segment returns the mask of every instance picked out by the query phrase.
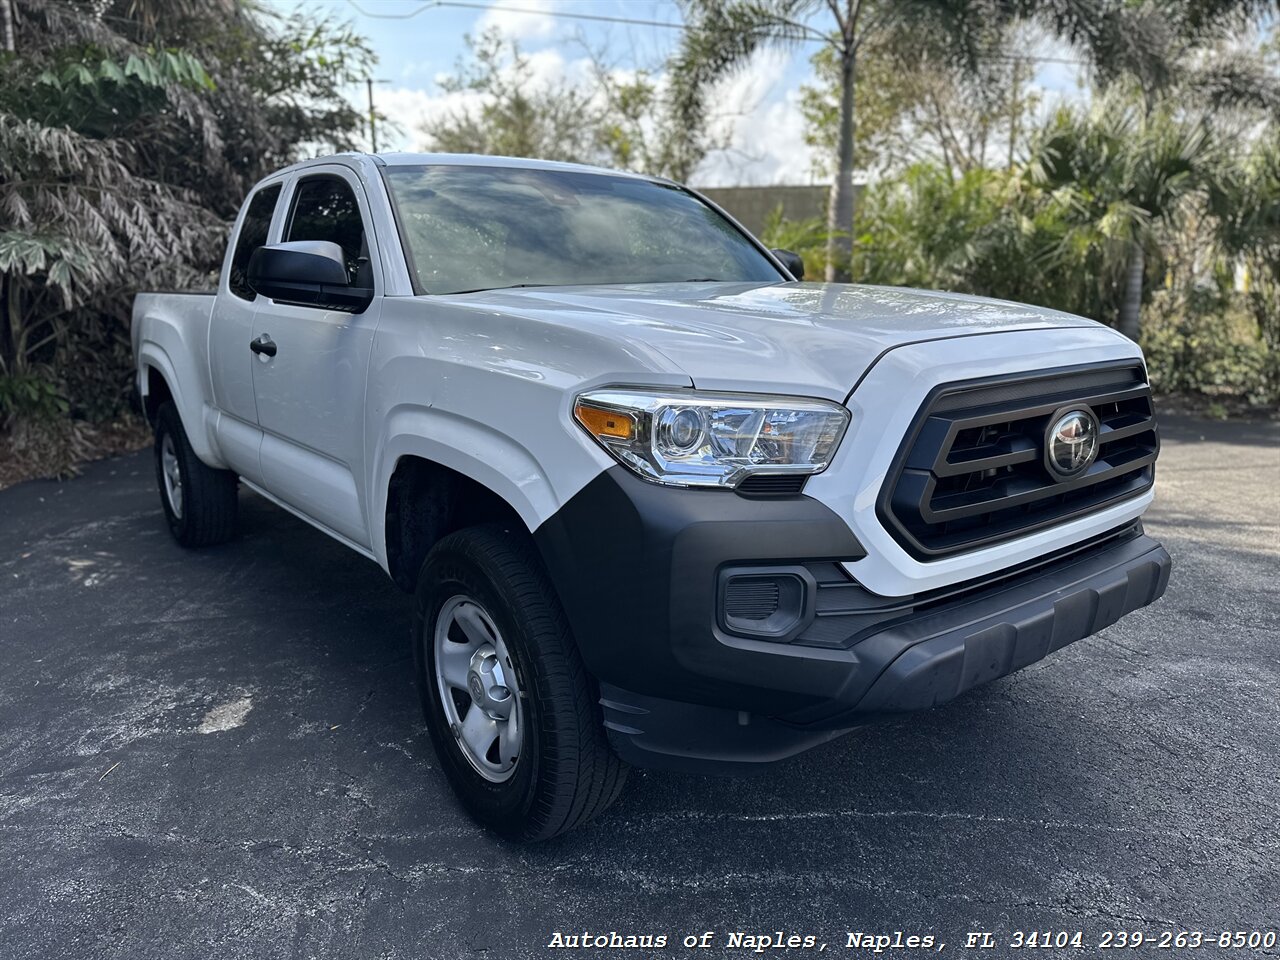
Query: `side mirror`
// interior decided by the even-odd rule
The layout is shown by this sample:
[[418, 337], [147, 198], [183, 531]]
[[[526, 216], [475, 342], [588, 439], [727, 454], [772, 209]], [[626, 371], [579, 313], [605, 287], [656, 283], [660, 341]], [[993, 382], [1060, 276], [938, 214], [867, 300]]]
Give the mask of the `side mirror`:
[[772, 249], [771, 252], [792, 275], [797, 280], [803, 280], [805, 273], [804, 261], [797, 253], [782, 249]]
[[362, 312], [373, 299], [373, 289], [350, 286], [344, 253], [339, 245], [331, 241], [295, 241], [260, 247], [254, 250], [249, 260], [246, 272], [247, 282], [255, 292], [278, 302], [305, 305], [356, 313]]

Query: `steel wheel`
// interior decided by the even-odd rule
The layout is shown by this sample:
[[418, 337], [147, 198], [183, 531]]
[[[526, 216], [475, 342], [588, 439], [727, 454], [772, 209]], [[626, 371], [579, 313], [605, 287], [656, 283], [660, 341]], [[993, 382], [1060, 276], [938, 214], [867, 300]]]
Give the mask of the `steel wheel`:
[[524, 722], [522, 700], [511, 656], [491, 617], [477, 602], [466, 596], [454, 596], [443, 605], [434, 625], [434, 644], [436, 680], [449, 728], [468, 762], [486, 779], [495, 783], [505, 782], [513, 774], [521, 752]]
[[161, 454], [161, 469], [164, 487], [169, 506], [175, 518], [181, 520], [183, 511], [182, 496], [182, 481], [179, 461], [171, 434], [167, 433], [162, 437]]
[[563, 833], [597, 816], [618, 797], [628, 769], [611, 750], [602, 720], [599, 690], [586, 670], [532, 539], [515, 522], [466, 527], [435, 542], [419, 571], [412, 631], [415, 673], [427, 725], [442, 771], [473, 818], [501, 835], [523, 841], [543, 840]]

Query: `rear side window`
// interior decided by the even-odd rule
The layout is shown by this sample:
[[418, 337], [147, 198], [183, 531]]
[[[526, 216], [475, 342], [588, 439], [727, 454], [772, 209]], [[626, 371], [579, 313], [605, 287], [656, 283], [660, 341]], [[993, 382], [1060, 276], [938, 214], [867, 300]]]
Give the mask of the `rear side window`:
[[266, 244], [271, 221], [281, 190], [281, 184], [275, 184], [259, 190], [251, 199], [235, 247], [228, 278], [229, 289], [237, 296], [247, 300], [253, 300], [255, 296], [247, 281], [246, 274], [249, 259], [255, 249]]
[[332, 176], [315, 176], [300, 181], [294, 195], [293, 210], [286, 237], [286, 241], [319, 240], [333, 241], [343, 249], [350, 283], [355, 286], [367, 287], [372, 285], [369, 276], [369, 257], [358, 203], [349, 185], [340, 178]]

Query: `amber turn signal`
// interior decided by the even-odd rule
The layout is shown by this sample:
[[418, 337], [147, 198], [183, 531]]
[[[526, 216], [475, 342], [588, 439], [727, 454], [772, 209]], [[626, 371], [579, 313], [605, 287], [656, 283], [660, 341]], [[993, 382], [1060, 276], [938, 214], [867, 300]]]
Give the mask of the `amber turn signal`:
[[589, 432], [598, 437], [631, 440], [635, 431], [634, 419], [630, 414], [588, 405], [580, 400], [575, 406], [575, 417]]

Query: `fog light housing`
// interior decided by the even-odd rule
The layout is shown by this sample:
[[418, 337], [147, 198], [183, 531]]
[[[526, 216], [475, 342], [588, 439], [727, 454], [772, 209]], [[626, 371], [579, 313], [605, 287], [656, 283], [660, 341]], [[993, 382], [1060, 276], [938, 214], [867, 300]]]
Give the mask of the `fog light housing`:
[[811, 621], [815, 583], [811, 574], [804, 567], [772, 568], [739, 567], [722, 570], [719, 577], [718, 610], [720, 627], [727, 633], [748, 638], [784, 642], [793, 640]]

